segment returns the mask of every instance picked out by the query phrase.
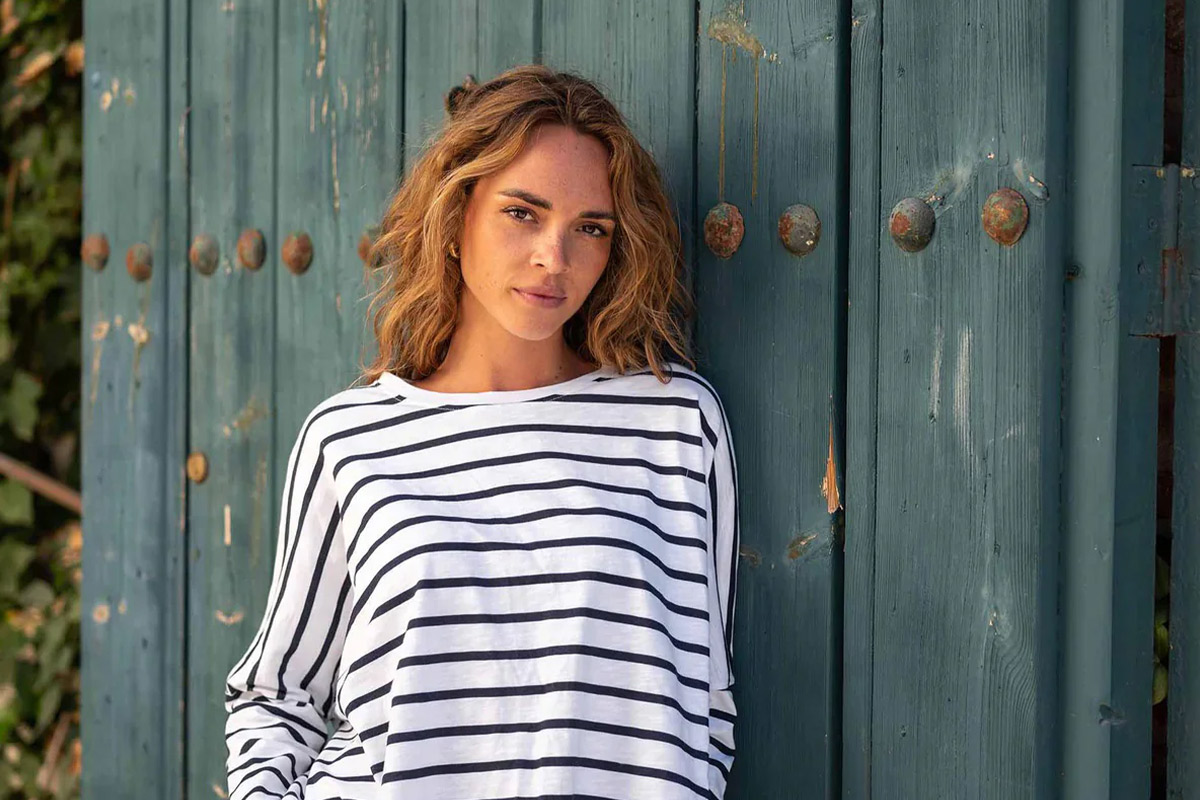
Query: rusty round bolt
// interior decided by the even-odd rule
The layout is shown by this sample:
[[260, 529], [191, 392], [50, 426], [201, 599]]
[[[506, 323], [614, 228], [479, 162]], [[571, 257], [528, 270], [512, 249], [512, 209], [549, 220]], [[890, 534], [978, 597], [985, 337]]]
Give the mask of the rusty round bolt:
[[126, 257], [126, 266], [128, 274], [136, 281], [141, 282], [147, 280], [150, 276], [152, 268], [152, 252], [150, 247], [144, 243], [136, 243], [128, 249]]
[[1028, 205], [1021, 194], [1012, 188], [1003, 187], [990, 194], [983, 205], [981, 219], [984, 229], [991, 239], [1003, 246], [1012, 246], [1021, 238], [1027, 226], [1029, 215]]
[[368, 225], [363, 231], [360, 237], [357, 247], [357, 252], [360, 259], [366, 264], [370, 255], [370, 251], [379, 234], [379, 227], [375, 225]]
[[81, 247], [81, 258], [86, 265], [96, 271], [102, 270], [107, 263], [110, 252], [108, 240], [103, 234], [93, 234], [84, 238]]
[[198, 272], [204, 275], [210, 275], [216, 270], [219, 257], [219, 246], [217, 242], [210, 234], [199, 234], [194, 239], [189, 251], [189, 261]]
[[728, 259], [736, 252], [744, 235], [744, 223], [742, 215], [735, 205], [725, 202], [720, 202], [709, 211], [704, 222], [704, 239], [711, 251], [719, 258]]
[[803, 204], [795, 204], [787, 208], [780, 216], [778, 223], [778, 232], [781, 240], [786, 248], [795, 255], [803, 257], [814, 250], [819, 242], [821, 231], [821, 221], [813, 208]]
[[907, 252], [917, 252], [925, 248], [931, 240], [935, 224], [935, 215], [931, 207], [924, 200], [914, 197], [907, 197], [898, 202], [892, 211], [889, 220], [890, 234], [898, 247]]
[[282, 254], [285, 265], [294, 274], [299, 275], [304, 273], [308, 268], [312, 259], [313, 251], [311, 239], [305, 232], [294, 232], [287, 237], [283, 243]]
[[258, 270], [265, 261], [265, 240], [261, 232], [256, 229], [246, 229], [239, 236], [236, 247], [239, 263], [244, 267], [251, 270]]
[[195, 483], [203, 483], [206, 479], [208, 475], [208, 464], [206, 456], [203, 452], [195, 451], [188, 455], [186, 463], [186, 472], [189, 479]]

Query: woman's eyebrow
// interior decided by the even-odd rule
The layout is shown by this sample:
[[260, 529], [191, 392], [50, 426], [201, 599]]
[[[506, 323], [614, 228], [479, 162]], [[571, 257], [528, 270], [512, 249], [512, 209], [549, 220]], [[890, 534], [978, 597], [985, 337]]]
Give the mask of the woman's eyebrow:
[[[502, 189], [497, 194], [523, 200], [531, 204], [547, 210], [552, 210], [553, 206], [548, 200], [527, 191], [517, 188]], [[614, 213], [606, 211], [594, 210], [582, 212], [580, 217], [616, 221]]]

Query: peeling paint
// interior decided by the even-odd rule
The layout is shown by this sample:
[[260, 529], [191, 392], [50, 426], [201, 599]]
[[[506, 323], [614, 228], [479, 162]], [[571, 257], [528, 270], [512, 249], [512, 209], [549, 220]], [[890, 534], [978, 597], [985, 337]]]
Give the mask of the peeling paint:
[[316, 0], [316, 4], [319, 15], [319, 34], [318, 53], [316, 67], [316, 76], [318, 79], [322, 78], [326, 61], [327, 45], [327, 29], [328, 25], [327, 4], [327, 0]]
[[267, 454], [263, 453], [258, 458], [255, 475], [254, 487], [251, 494], [253, 507], [251, 520], [250, 541], [250, 562], [252, 569], [259, 563], [262, 541], [262, 526], [263, 504], [266, 497], [268, 474]]
[[150, 334], [144, 325], [147, 312], [148, 295], [143, 294], [142, 309], [140, 320], [128, 324], [127, 331], [134, 343], [134, 349], [130, 377], [131, 384], [128, 399], [128, 411], [130, 419], [132, 419], [133, 405], [137, 390], [140, 385], [140, 357], [143, 349], [150, 338]]
[[837, 470], [835, 454], [835, 444], [832, 417], [829, 421], [828, 451], [826, 467], [821, 489], [822, 496], [826, 498], [827, 504], [827, 511], [831, 514], [842, 508], [839, 489], [837, 483]]
[[228, 504], [224, 504], [224, 536], [223, 540], [226, 547], [231, 546], [231, 506]]
[[98, 386], [98, 381], [104, 341], [108, 334], [111, 326], [108, 320], [100, 319], [93, 326], [91, 336], [92, 341], [96, 343], [93, 348], [93, 352], [90, 377], [89, 398], [88, 412], [96, 401]]
[[118, 613], [122, 615], [126, 614], [127, 608], [127, 603], [123, 598], [118, 605]]
[[329, 127], [331, 135], [331, 160], [333, 203], [333, 212], [335, 219], [338, 217], [340, 209], [340, 186], [338, 173], [337, 152], [337, 113], [335, 108], [332, 113], [332, 120]]
[[256, 396], [252, 396], [237, 414], [231, 423], [224, 425], [222, 431], [225, 437], [230, 437], [234, 430], [245, 431], [256, 422], [268, 416], [270, 412]]
[[940, 409], [941, 367], [944, 349], [944, 327], [936, 324], [935, 329], [934, 351], [932, 362], [930, 382], [930, 397], [929, 422], [936, 422]]
[[92, 614], [93, 621], [99, 624], [106, 624], [110, 618], [110, 606], [106, 603], [99, 603], [94, 608]]
[[743, 49], [757, 58], [767, 57], [766, 49], [751, 31], [749, 24], [744, 15], [744, 4], [730, 3], [710, 19], [706, 33], [711, 39]]
[[1012, 169], [1015, 176], [1028, 191], [1033, 198], [1044, 203], [1049, 197], [1047, 188], [1043, 182], [1035, 176], [1022, 159], [1018, 158], [1013, 163]]
[[727, 61], [736, 61], [737, 50], [742, 49], [754, 57], [754, 85], [753, 110], [751, 203], [757, 195], [758, 154], [759, 134], [760, 60], [764, 58], [771, 63], [778, 62], [778, 54], [774, 52], [769, 54], [761, 42], [750, 29], [749, 23], [745, 18], [745, 3], [731, 3], [710, 18], [707, 28], [708, 38], [722, 43], [722, 67], [718, 167], [718, 200], [724, 200], [724, 174]]
[[954, 379], [954, 422], [966, 459], [974, 459], [974, 454], [970, 420], [970, 388], [971, 331], [968, 327], [960, 331]]
[[742, 545], [739, 549], [739, 557], [746, 559], [750, 566], [757, 567], [761, 565], [762, 561], [762, 555], [753, 549]]
[[244, 617], [244, 612], [238, 611], [228, 614], [218, 609], [215, 613], [216, 619], [226, 625], [233, 625], [239, 623]]
[[817, 539], [817, 535], [813, 533], [802, 534], [789, 541], [787, 549], [787, 558], [790, 560], [795, 560], [804, 554], [811, 543]]

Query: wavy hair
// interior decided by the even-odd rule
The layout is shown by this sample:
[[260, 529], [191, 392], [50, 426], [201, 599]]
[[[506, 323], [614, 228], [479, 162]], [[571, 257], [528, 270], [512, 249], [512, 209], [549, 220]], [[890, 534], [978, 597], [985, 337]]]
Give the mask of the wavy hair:
[[519, 156], [539, 124], [556, 123], [599, 139], [608, 149], [608, 171], [616, 221], [609, 262], [581, 308], [563, 325], [564, 339], [585, 361], [624, 372], [649, 367], [663, 383], [670, 351], [695, 370], [686, 328], [696, 306], [685, 281], [680, 234], [656, 163], [634, 136], [619, 111], [591, 81], [572, 73], [555, 71], [539, 64], [515, 67], [482, 84], [467, 83], [449, 95], [449, 117], [394, 193], [367, 254], [367, 262], [381, 279], [368, 309], [379, 353], [361, 377], [370, 383], [388, 370], [408, 380], [421, 380], [434, 372], [444, 359], [455, 327], [463, 282], [459, 262], [448, 253], [461, 234], [469, 192], [479, 179], [501, 170]]

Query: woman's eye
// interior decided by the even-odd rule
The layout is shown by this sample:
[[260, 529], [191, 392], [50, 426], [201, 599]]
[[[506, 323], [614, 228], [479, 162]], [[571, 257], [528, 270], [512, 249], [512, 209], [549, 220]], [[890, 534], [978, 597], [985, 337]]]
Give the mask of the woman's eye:
[[[521, 207], [509, 207], [502, 210], [506, 214], [520, 222], [524, 222], [530, 220], [531, 216], [522, 217], [516, 215], [530, 215], [531, 213], [528, 209]], [[589, 223], [582, 226], [582, 229], [591, 230], [587, 235], [593, 238], [603, 238], [608, 236], [607, 231], [601, 226]]]

